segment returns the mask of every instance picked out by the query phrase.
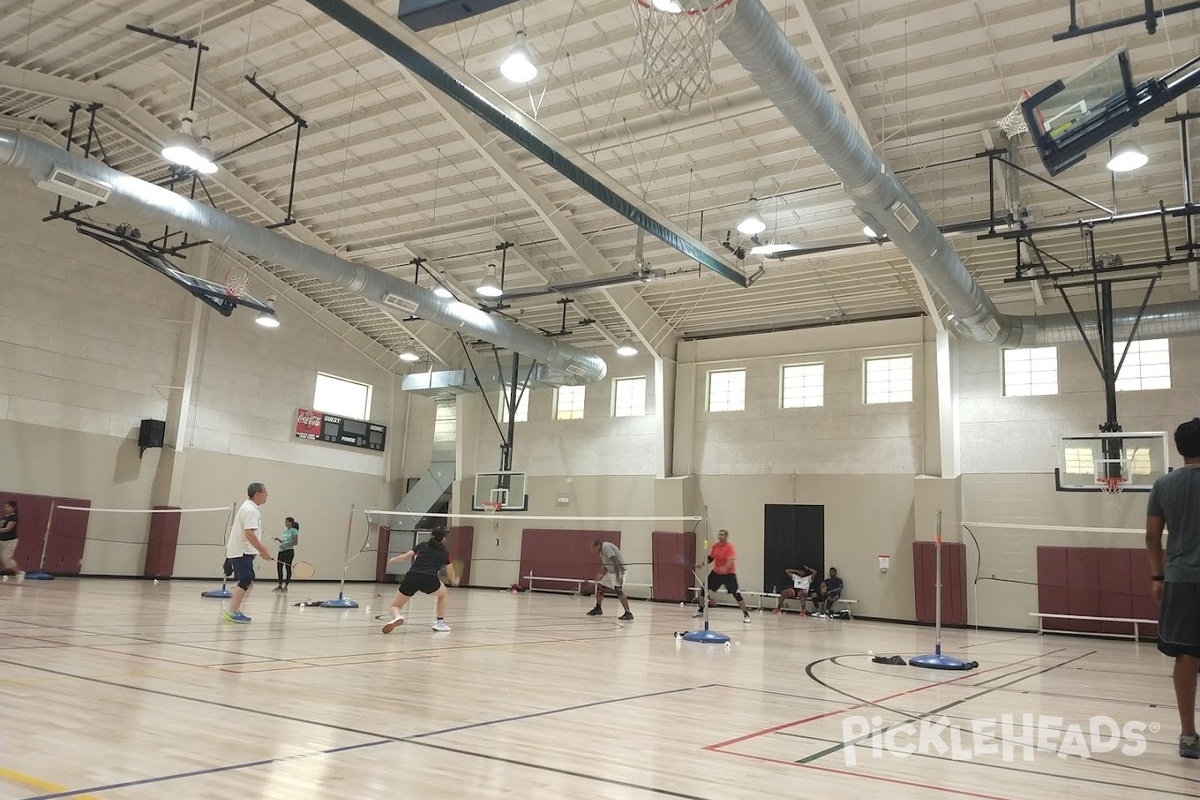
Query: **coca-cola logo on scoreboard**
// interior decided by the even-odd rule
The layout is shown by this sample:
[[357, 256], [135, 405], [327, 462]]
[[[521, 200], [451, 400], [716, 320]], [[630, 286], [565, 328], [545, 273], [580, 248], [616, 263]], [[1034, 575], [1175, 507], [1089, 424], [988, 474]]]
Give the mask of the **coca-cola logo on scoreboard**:
[[323, 413], [304, 409], [298, 409], [296, 420], [295, 437], [304, 439], [317, 440], [321, 436], [324, 417]]

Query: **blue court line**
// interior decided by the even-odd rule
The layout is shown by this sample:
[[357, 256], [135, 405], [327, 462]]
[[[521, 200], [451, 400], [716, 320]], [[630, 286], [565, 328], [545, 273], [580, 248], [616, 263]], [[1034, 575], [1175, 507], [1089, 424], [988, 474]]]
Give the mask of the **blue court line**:
[[413, 741], [429, 737], [498, 724], [535, 718], [600, 706], [654, 697], [693, 691], [699, 689], [711, 688], [717, 684], [704, 684], [698, 686], [678, 688], [598, 701], [526, 714], [467, 724], [401, 737], [400, 741]]
[[210, 768], [155, 777], [60, 792], [32, 797], [26, 800], [54, 800], [58, 798], [64, 798], [162, 782], [184, 778], [194, 777], [300, 759], [349, 751], [393, 743], [395, 739], [381, 739], [379, 740], [306, 753]]

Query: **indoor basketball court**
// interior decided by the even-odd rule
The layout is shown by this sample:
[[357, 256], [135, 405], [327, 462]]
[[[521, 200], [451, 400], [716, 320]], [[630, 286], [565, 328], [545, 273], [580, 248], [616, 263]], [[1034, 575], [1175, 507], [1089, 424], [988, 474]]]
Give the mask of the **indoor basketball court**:
[[1200, 742], [1189, 729], [1192, 548], [1200, 386], [1200, 279], [1193, 177], [1200, 106], [1200, 8], [1189, 2], [830, 0], [223, 0], [219, 3], [22, 1], [0, 15], [0, 574], [0, 798], [337, 798], [386, 796], [596, 798], [956, 797], [1023, 800], [1081, 791], [1095, 798], [1200, 796]]

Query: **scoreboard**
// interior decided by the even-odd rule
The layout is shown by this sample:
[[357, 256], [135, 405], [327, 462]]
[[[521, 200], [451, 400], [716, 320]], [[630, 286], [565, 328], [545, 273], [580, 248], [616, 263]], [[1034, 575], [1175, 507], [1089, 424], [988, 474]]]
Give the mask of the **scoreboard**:
[[332, 415], [306, 409], [298, 409], [296, 419], [295, 434], [296, 438], [318, 441], [377, 451], [385, 450], [387, 429], [384, 425]]

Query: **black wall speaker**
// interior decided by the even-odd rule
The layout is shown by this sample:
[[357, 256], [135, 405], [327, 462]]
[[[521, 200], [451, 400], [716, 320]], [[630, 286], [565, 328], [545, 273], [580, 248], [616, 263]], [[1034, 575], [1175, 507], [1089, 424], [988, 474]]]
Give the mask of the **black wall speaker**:
[[140, 425], [138, 443], [140, 450], [139, 456], [148, 448], [160, 448], [164, 445], [166, 421], [151, 419], [142, 419]]

